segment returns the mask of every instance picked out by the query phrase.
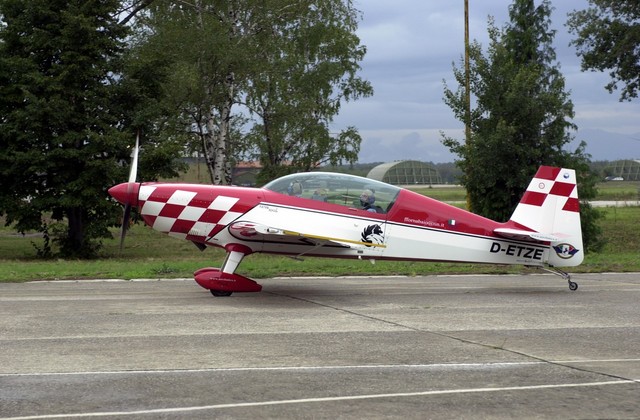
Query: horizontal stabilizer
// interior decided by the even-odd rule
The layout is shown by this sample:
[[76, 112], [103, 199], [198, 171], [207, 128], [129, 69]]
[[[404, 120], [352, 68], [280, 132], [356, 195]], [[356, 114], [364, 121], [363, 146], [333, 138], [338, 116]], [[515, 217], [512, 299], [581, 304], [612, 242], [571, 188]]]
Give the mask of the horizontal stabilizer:
[[566, 237], [566, 235], [558, 234], [552, 234], [529, 231], [507, 228], [494, 228], [494, 233], [504, 237], [512, 239], [527, 240], [534, 240], [544, 242], [556, 242], [561, 240]]

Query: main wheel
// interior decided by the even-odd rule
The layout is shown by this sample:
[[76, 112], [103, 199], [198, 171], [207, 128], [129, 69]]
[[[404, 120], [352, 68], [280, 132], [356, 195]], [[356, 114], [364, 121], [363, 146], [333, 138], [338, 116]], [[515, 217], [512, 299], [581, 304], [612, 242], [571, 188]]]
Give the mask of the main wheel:
[[569, 282], [569, 289], [572, 291], [574, 291], [578, 289], [578, 284], [576, 282], [570, 281]]
[[210, 289], [211, 294], [216, 297], [226, 297], [231, 295], [232, 293], [233, 292], [227, 291], [216, 290]]

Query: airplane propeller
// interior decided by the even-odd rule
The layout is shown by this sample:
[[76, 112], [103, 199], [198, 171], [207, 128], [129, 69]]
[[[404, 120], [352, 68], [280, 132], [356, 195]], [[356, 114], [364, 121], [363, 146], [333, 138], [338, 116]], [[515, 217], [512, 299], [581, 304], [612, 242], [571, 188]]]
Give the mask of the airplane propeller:
[[139, 132], [137, 133], [135, 147], [132, 153], [132, 159], [126, 194], [127, 199], [124, 206], [120, 239], [120, 250], [123, 250], [125, 236], [129, 226], [132, 206], [131, 195], [133, 191], [137, 175], [138, 158], [139, 150]]

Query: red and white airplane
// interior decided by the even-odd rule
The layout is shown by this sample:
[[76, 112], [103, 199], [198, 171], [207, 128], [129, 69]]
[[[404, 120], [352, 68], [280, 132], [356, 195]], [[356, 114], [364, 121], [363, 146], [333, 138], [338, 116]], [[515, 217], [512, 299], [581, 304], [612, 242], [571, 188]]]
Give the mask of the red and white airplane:
[[215, 296], [227, 296], [234, 292], [258, 292], [262, 285], [235, 272], [244, 256], [257, 252], [286, 255], [297, 257], [306, 256], [379, 260], [402, 260], [510, 264], [540, 267], [566, 279], [572, 291], [578, 287], [569, 275], [557, 268], [578, 266], [584, 258], [575, 170], [541, 165], [509, 221], [499, 223], [408, 190], [374, 180], [350, 175], [324, 172], [298, 173], [276, 179], [261, 188], [177, 183], [135, 183], [138, 148], [136, 144], [129, 182], [112, 187], [108, 193], [125, 206], [122, 240], [131, 210], [135, 206], [147, 225], [170, 236], [191, 241], [201, 250], [211, 246], [225, 248], [227, 255], [220, 268], [202, 268], [194, 273], [196, 282]]

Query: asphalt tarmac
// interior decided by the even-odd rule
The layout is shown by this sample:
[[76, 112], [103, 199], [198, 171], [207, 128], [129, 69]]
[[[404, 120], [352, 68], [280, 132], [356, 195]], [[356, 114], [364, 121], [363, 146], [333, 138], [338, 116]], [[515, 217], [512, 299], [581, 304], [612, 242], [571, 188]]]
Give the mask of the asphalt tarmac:
[[266, 418], [291, 419], [458, 418], [640, 418], [640, 273], [574, 275], [581, 288], [572, 293], [561, 278], [551, 275], [503, 276], [431, 276], [427, 277], [263, 279], [263, 292], [214, 298], [191, 280], [34, 282], [19, 284], [0, 284], [0, 418], [48, 419], [61, 418], [155, 419]]

